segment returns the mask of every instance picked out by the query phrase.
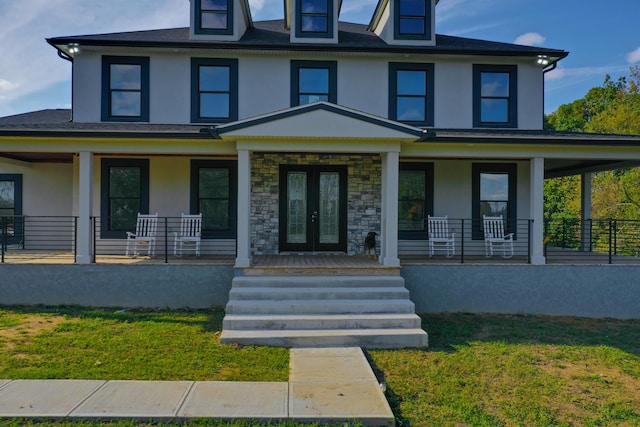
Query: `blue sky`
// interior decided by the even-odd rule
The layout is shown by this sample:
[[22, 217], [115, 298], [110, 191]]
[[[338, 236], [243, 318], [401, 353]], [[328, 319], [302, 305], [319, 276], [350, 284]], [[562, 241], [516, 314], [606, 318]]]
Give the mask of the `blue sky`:
[[[558, 69], [546, 75], [545, 112], [552, 112], [560, 105], [583, 97], [589, 89], [602, 84], [607, 73], [614, 78], [628, 74], [632, 65], [640, 65], [640, 0], [623, 0], [608, 3], [594, 0], [441, 0], [436, 9], [436, 30], [440, 34], [525, 44], [566, 50], [571, 54], [561, 62]], [[71, 64], [58, 57], [55, 50], [44, 39], [50, 37], [188, 26], [189, 0], [0, 0], [0, 117], [48, 108], [70, 108], [70, 91]], [[343, 0], [340, 20], [367, 24], [375, 7], [376, 0]], [[253, 20], [278, 19], [283, 15], [283, 0], [250, 0]]]

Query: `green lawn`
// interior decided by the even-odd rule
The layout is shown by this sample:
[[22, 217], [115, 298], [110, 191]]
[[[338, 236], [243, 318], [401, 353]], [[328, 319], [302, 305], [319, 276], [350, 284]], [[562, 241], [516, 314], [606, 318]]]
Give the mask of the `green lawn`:
[[[368, 350], [367, 354], [379, 378], [387, 383], [387, 395], [400, 426], [452, 425], [489, 426], [640, 426], [640, 321], [627, 321], [528, 316], [455, 314], [423, 315], [423, 328], [430, 333], [430, 348], [425, 350]], [[41, 308], [0, 307], [0, 378], [51, 378], [262, 381], [288, 381], [288, 353], [286, 349], [221, 345], [218, 341], [223, 314], [221, 310], [193, 311], [118, 311], [70, 307]], [[17, 420], [0, 420], [0, 426], [48, 425], [57, 426], [149, 426], [158, 424], [125, 422], [113, 423], [76, 423]], [[239, 422], [189, 421], [188, 426], [250, 426], [254, 424]]]

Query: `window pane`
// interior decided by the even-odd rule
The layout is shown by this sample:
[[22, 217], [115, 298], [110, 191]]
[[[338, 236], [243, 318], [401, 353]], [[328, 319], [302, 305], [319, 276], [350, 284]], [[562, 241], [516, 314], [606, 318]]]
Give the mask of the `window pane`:
[[319, 227], [319, 239], [320, 243], [329, 244], [335, 244], [339, 243], [339, 213], [340, 209], [339, 196], [339, 173], [335, 172], [323, 172], [320, 174], [319, 191]]
[[201, 10], [209, 11], [213, 10], [214, 11], [226, 11], [227, 9], [227, 0], [201, 0]]
[[402, 18], [399, 20], [400, 24], [400, 34], [418, 34], [420, 35], [425, 33], [425, 22], [423, 17], [418, 19], [414, 18]]
[[397, 102], [397, 109], [396, 116], [398, 121], [425, 121], [426, 114], [424, 98], [418, 97], [398, 97]]
[[417, 16], [424, 17], [426, 14], [426, 5], [425, 0], [400, 0], [400, 15], [407, 16]]
[[426, 95], [426, 71], [415, 71], [399, 70], [397, 73], [397, 91], [398, 95]]
[[134, 167], [111, 167], [109, 171], [110, 180], [109, 185], [109, 196], [112, 198], [140, 198], [141, 194], [140, 182], [141, 180], [141, 173], [140, 168]]
[[201, 28], [206, 29], [227, 29], [227, 16], [228, 16], [226, 12], [201, 12]]
[[321, 101], [328, 101], [328, 96], [326, 95], [301, 95], [299, 98], [299, 105], [303, 105], [314, 102]]
[[301, 16], [301, 30], [304, 32], [328, 32], [327, 23], [327, 17], [323, 16]]
[[509, 99], [481, 99], [481, 122], [506, 123], [509, 121]]
[[137, 117], [141, 116], [141, 92], [125, 92], [115, 91], [111, 93], [111, 116], [122, 116]]
[[425, 171], [421, 170], [401, 170], [399, 176], [399, 195], [398, 210], [399, 230], [403, 231], [420, 230], [424, 229], [426, 191], [425, 182]]
[[480, 199], [484, 201], [507, 201], [509, 193], [509, 173], [480, 173]]
[[115, 198], [110, 200], [109, 217], [110, 230], [115, 231], [135, 230], [137, 219], [137, 215], [140, 211], [140, 198]]
[[199, 79], [200, 91], [229, 91], [230, 87], [230, 71], [229, 67], [223, 66], [200, 66], [199, 69], [200, 74]]
[[506, 201], [502, 202], [480, 201], [480, 215], [493, 216], [502, 216], [505, 220], [507, 217], [508, 208], [508, 204]]
[[229, 118], [230, 110], [229, 104], [230, 98], [229, 94], [221, 93], [203, 93], [200, 97], [200, 117], [211, 118]]
[[230, 185], [229, 176], [229, 168], [199, 168], [199, 198], [229, 198], [229, 183]]
[[328, 14], [328, 4], [327, 0], [301, 0], [301, 13]]
[[328, 94], [329, 90], [329, 70], [326, 68], [299, 68], [299, 92], [302, 93]]
[[141, 71], [142, 67], [140, 65], [128, 64], [110, 64], [110, 88], [113, 89], [136, 90], [141, 90]]
[[486, 72], [481, 74], [481, 97], [509, 97], [509, 73], [492, 73]]
[[13, 215], [13, 211], [15, 204], [15, 181], [0, 181], [0, 210], [5, 211], [4, 213], [0, 213], [0, 215]]
[[226, 231], [230, 229], [230, 205], [229, 200], [219, 199], [215, 200], [207, 199], [200, 199], [199, 206], [200, 211], [203, 215], [203, 227], [205, 230], [216, 231]]

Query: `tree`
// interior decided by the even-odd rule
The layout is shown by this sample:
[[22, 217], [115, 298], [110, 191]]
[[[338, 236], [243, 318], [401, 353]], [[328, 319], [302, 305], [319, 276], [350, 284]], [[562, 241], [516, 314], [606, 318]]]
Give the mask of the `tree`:
[[[602, 86], [590, 89], [584, 98], [559, 107], [557, 111], [545, 117], [545, 128], [558, 131], [640, 135], [640, 66], [633, 66], [628, 77], [620, 77], [615, 83], [608, 74]], [[592, 218], [640, 219], [640, 168], [628, 168], [614, 171], [601, 172], [594, 174], [592, 184]], [[545, 185], [545, 210], [547, 218], [554, 219], [579, 218], [579, 203], [576, 209], [576, 202], [580, 196], [580, 177], [565, 177], [546, 180]]]

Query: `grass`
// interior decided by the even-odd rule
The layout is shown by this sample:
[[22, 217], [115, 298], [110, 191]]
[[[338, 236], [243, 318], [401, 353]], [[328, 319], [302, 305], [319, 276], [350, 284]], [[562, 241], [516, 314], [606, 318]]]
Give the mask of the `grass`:
[[246, 347], [219, 344], [218, 339], [221, 329], [224, 312], [220, 309], [205, 311], [131, 311], [84, 309], [75, 307], [0, 309], [0, 378], [50, 379], [205, 380], [228, 381], [288, 381], [288, 351], [282, 348]]
[[[387, 396], [400, 426], [584, 426], [640, 426], [640, 321], [599, 320], [551, 317], [499, 315], [439, 314], [423, 316], [423, 328], [430, 333], [430, 348], [425, 350], [370, 350], [367, 354], [378, 377], [387, 383]], [[217, 340], [223, 315], [222, 310], [168, 312], [160, 311], [115, 311], [72, 307], [38, 308], [0, 307], [0, 378], [45, 378], [282, 381], [288, 380], [288, 351], [284, 349], [220, 345]], [[159, 425], [128, 421], [106, 423], [18, 420], [0, 420], [0, 426], [101, 426], [122, 427]], [[251, 427], [253, 423], [195, 420], [185, 424], [161, 424], [168, 425]]]
[[387, 395], [400, 426], [446, 425], [501, 426], [583, 426], [640, 425], [640, 321], [596, 320], [570, 318], [500, 315], [441, 314], [423, 316], [423, 328], [430, 333], [430, 350], [369, 351], [369, 356], [380, 378], [387, 383]]

